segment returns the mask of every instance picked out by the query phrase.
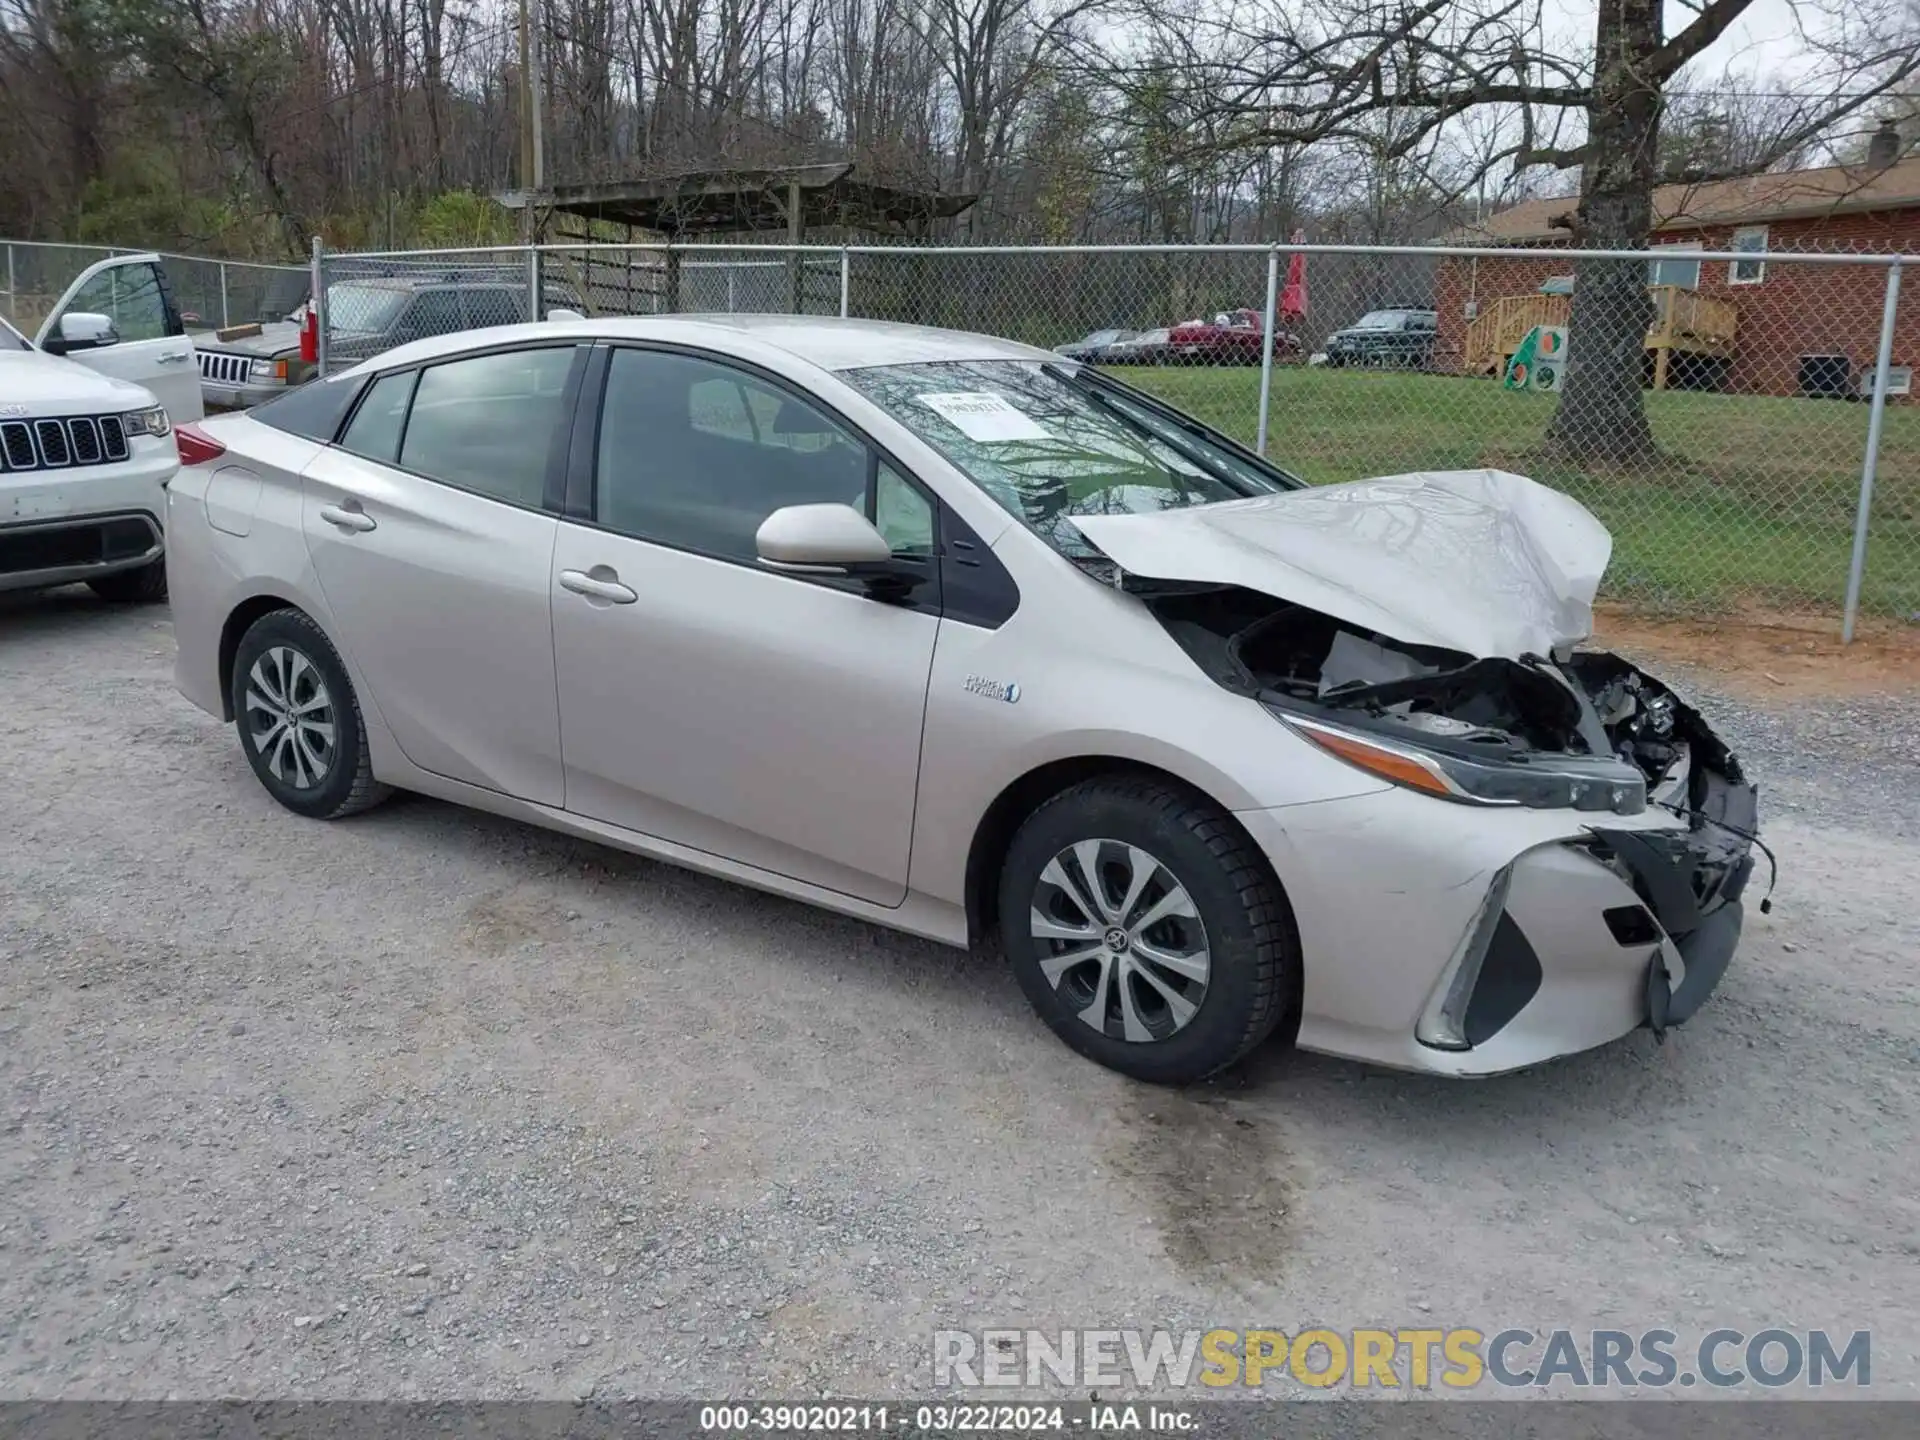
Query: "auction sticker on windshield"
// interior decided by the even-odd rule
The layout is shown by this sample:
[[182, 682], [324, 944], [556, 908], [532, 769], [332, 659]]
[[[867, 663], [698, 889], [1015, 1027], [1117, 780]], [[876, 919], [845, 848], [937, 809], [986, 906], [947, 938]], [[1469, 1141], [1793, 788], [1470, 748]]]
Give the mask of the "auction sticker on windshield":
[[988, 443], [1045, 440], [1053, 438], [1044, 428], [995, 392], [937, 392], [919, 394], [915, 398], [947, 420], [971, 440]]

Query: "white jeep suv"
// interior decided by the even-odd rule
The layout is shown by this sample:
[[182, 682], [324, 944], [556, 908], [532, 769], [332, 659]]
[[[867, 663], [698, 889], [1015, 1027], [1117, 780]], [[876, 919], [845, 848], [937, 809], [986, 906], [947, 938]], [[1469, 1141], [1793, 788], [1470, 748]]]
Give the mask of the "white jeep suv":
[[[180, 465], [168, 414], [149, 389], [38, 349], [0, 319], [0, 591], [47, 587], [83, 581], [108, 600], [151, 601], [166, 596], [163, 544], [164, 489]], [[95, 316], [74, 315], [76, 332]]]

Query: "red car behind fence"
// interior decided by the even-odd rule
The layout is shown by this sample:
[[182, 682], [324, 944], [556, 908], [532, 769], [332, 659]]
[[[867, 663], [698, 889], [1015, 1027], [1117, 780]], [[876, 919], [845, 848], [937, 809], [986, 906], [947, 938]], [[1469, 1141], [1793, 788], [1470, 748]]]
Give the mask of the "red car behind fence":
[[[1261, 364], [1263, 348], [1262, 313], [1257, 310], [1242, 308], [1216, 314], [1211, 321], [1190, 320], [1172, 328], [1163, 364]], [[1297, 336], [1283, 330], [1276, 330], [1274, 338], [1274, 355], [1278, 358], [1297, 353], [1301, 347]]]

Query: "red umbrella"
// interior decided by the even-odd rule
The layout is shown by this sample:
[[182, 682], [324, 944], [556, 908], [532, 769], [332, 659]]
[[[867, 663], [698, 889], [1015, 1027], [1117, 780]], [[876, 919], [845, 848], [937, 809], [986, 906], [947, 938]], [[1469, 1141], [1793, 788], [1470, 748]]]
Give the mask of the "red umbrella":
[[[1307, 296], [1304, 253], [1296, 251], [1289, 255], [1287, 276], [1280, 300], [1279, 308], [1282, 320], [1295, 323], [1306, 316]], [[1291, 237], [1291, 244], [1304, 244], [1304, 231], [1296, 230]]]

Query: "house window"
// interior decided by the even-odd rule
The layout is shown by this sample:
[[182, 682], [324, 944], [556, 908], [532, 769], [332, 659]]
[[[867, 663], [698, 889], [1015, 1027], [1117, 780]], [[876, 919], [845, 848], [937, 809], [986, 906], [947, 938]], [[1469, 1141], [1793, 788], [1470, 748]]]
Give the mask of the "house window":
[[[1743, 260], [1730, 261], [1728, 279], [1729, 285], [1746, 285], [1759, 284], [1764, 280], [1766, 264], [1765, 259]], [[1768, 229], [1764, 226], [1739, 228], [1733, 232], [1730, 249], [1737, 252], [1765, 253], [1768, 242]]]
[[1699, 245], [1690, 243], [1657, 246], [1654, 253], [1667, 257], [1653, 260], [1649, 265], [1649, 284], [1653, 286], [1674, 286], [1691, 291], [1699, 286], [1701, 263], [1697, 257], [1700, 249]]

